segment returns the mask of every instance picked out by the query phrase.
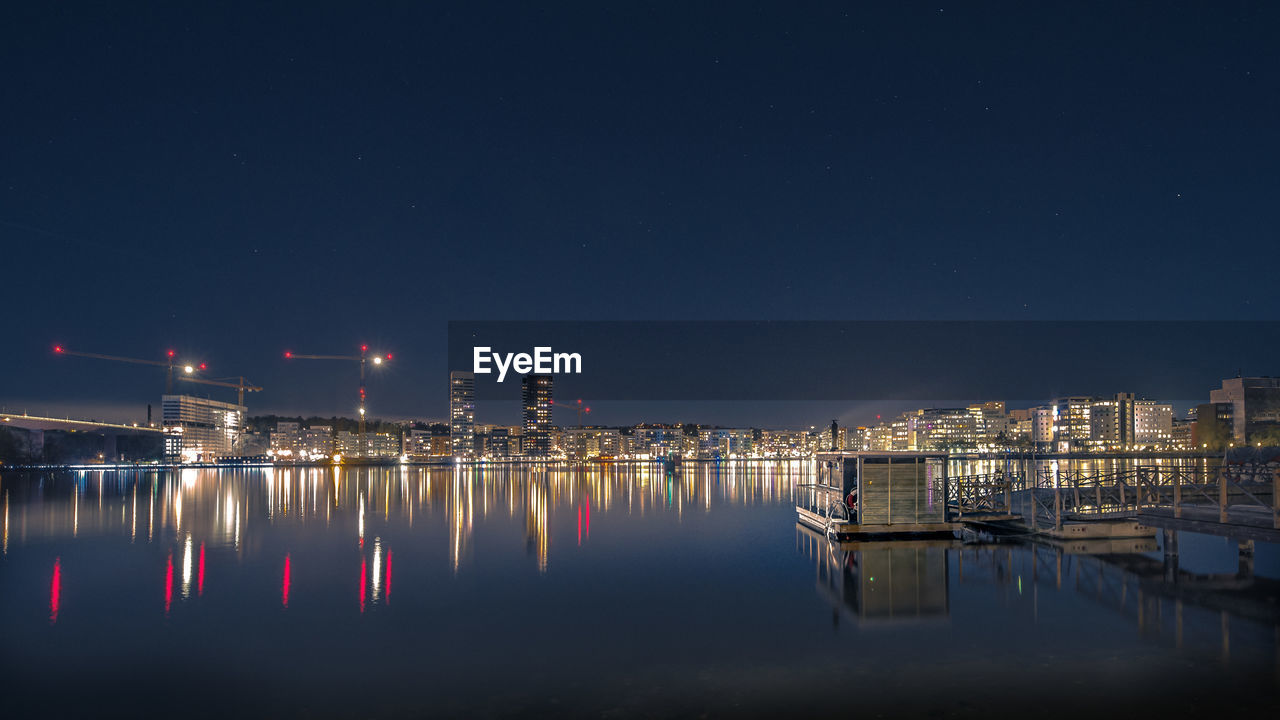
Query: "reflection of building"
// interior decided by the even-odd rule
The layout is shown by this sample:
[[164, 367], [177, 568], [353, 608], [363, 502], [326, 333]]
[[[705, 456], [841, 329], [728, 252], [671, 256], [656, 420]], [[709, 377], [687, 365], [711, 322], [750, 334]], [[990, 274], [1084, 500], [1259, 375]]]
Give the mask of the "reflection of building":
[[1210, 403], [1231, 405], [1230, 418], [1232, 437], [1237, 444], [1258, 442], [1257, 436], [1266, 434], [1268, 443], [1280, 443], [1280, 377], [1237, 377], [1222, 380], [1222, 388], [1210, 391]]
[[546, 456], [550, 454], [551, 446], [550, 432], [551, 428], [553, 395], [553, 378], [547, 375], [526, 375], [522, 382], [523, 425], [524, 429], [523, 450], [525, 455], [536, 456]]
[[450, 373], [450, 428], [452, 451], [453, 457], [474, 457], [474, 374], [470, 372], [456, 371]]
[[852, 613], [859, 623], [912, 622], [946, 618], [949, 614], [949, 572], [946, 541], [911, 541], [851, 542], [831, 544], [820, 533], [801, 527], [800, 531], [805, 551], [816, 560], [819, 591], [834, 604]]
[[168, 458], [185, 462], [208, 461], [239, 454], [239, 442], [246, 410], [244, 406], [186, 395], [163, 395], [162, 400], [162, 419], [166, 434], [165, 451]]

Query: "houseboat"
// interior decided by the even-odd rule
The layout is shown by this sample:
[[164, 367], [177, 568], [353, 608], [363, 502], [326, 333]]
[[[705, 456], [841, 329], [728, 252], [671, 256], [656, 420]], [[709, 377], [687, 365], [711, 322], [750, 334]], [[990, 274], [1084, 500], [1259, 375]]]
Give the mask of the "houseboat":
[[911, 452], [827, 452], [816, 454], [817, 470], [814, 481], [797, 488], [797, 507], [798, 521], [833, 538], [848, 539], [897, 535], [918, 536], [952, 534], [960, 525], [951, 521], [948, 510], [947, 454], [943, 453]]

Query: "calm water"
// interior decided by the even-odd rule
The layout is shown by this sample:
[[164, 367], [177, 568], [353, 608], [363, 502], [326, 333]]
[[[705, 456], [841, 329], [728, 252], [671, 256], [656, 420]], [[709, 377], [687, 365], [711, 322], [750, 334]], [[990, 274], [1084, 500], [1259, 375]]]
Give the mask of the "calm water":
[[1277, 609], [1278, 548], [1258, 544], [1251, 575], [1242, 574], [1234, 542], [1183, 534], [1181, 596], [1164, 583], [1156, 540], [1122, 541], [1079, 555], [1019, 542], [978, 546], [945, 541], [832, 545], [795, 524], [793, 485], [811, 477], [807, 463], [707, 465], [668, 475], [642, 465], [585, 470], [276, 469], [4, 474], [4, 552], [0, 562], [0, 703], [15, 715], [348, 716], [761, 714], [800, 709], [865, 715], [1045, 716], [1089, 710], [1163, 716], [1280, 709]]

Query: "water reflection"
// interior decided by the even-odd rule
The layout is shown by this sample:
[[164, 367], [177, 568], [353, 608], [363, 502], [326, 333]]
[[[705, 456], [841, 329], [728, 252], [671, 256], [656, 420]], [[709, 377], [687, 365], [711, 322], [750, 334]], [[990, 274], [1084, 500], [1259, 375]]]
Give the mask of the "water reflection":
[[[286, 706], [314, 716], [441, 714], [702, 715], [815, 702], [816, 710], [846, 711], [851, 696], [865, 713], [945, 715], [964, 697], [974, 712], [1031, 707], [1030, 689], [1015, 703], [975, 700], [972, 689], [1017, 676], [1011, 692], [1089, 677], [1135, 702], [1160, 700], [1164, 691], [1142, 680], [1159, 676], [1175, 687], [1275, 691], [1276, 629], [1263, 600], [1277, 596], [1273, 550], [1260, 546], [1256, 563], [1235, 564], [1234, 546], [1207, 548], [1232, 562], [1205, 569], [1200, 547], [1184, 536], [1178, 568], [1171, 571], [1162, 554], [1179, 549], [1145, 540], [1050, 546], [1016, 542], [905, 541], [836, 544], [796, 526], [793, 488], [812, 482], [809, 464], [740, 463], [690, 465], [670, 473], [657, 466], [558, 467], [201, 469], [177, 473], [98, 472], [4, 475], [6, 551], [0, 564], [0, 670], [20, 692], [13, 699], [29, 715], [71, 675], [86, 689], [68, 700], [67, 716], [96, 717], [103, 707], [143, 707], [137, 714], [157, 714], [206, 687], [236, 687], [236, 693], [212, 693], [206, 714], [239, 716]], [[381, 690], [373, 696], [351, 682], [353, 658], [376, 662]], [[135, 692], [140, 667], [158, 690], [153, 696]], [[924, 676], [929, 688], [901, 685]]]
[[831, 605], [837, 626], [843, 616], [859, 626], [949, 619], [953, 571], [958, 585], [982, 585], [1000, 591], [1003, 606], [1029, 612], [1032, 625], [1040, 623], [1042, 606], [1057, 603], [1041, 593], [1073, 593], [1132, 622], [1142, 639], [1182, 650], [1193, 637], [1200, 651], [1216, 652], [1223, 667], [1232, 665], [1232, 639], [1247, 641], [1251, 660], [1261, 653], [1280, 672], [1280, 611], [1275, 604], [1280, 592], [1280, 580], [1255, 575], [1251, 553], [1235, 572], [1198, 573], [1179, 568], [1176, 544], [1162, 549], [1153, 538], [1103, 539], [1048, 544], [1015, 540], [1001, 543], [965, 543], [958, 540], [915, 540], [835, 542], [803, 525], [796, 524], [797, 550], [813, 563], [818, 595]]
[[[393, 555], [386, 536], [426, 522], [428, 529], [441, 520], [447, 527], [447, 556], [455, 574], [474, 561], [474, 532], [491, 513], [523, 519], [525, 549], [539, 573], [550, 569], [555, 523], [567, 517], [574, 521], [577, 547], [591, 542], [593, 521], [608, 523], [611, 515], [673, 517], [680, 523], [687, 505], [708, 514], [717, 505], [787, 504], [792, 501], [792, 488], [812, 472], [808, 462], [696, 464], [676, 473], [655, 464], [641, 463], [572, 468], [560, 466], [482, 466], [447, 468], [312, 467], [308, 468], [181, 469], [175, 472], [117, 471], [70, 471], [28, 475], [10, 474], [4, 480], [4, 553], [17, 546], [71, 539], [84, 542], [114, 537], [167, 546], [164, 587], [164, 612], [171, 613], [175, 592], [182, 601], [204, 596], [208, 551], [231, 550], [237, 557], [262, 544], [265, 534], [321, 526], [329, 532], [347, 535], [360, 553], [359, 610], [390, 602]], [[284, 554], [281, 605], [288, 608], [293, 556]]]
[[805, 526], [797, 524], [798, 542], [804, 554], [815, 560], [819, 594], [828, 599], [838, 611], [843, 610], [859, 623], [914, 622], [945, 619], [949, 614], [949, 580], [947, 549], [954, 543], [934, 540], [911, 540], [832, 542]]

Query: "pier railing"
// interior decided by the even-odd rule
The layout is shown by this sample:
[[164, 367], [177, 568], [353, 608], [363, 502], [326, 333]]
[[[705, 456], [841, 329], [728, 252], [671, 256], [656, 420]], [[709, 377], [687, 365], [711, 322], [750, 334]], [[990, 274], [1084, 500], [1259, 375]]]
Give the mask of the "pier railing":
[[1213, 467], [1174, 467], [1144, 466], [1104, 472], [1045, 467], [1035, 474], [1030, 486], [1020, 472], [999, 472], [950, 478], [948, 504], [957, 519], [977, 516], [1018, 515], [1035, 528], [1051, 527], [1061, 530], [1063, 522], [1133, 518], [1139, 515], [1163, 514], [1176, 518], [1223, 524], [1235, 523], [1280, 530], [1280, 468], [1263, 464], [1242, 464]]

